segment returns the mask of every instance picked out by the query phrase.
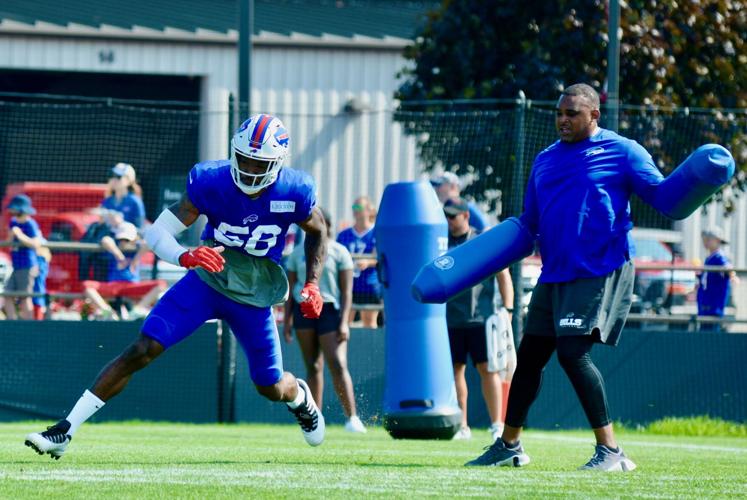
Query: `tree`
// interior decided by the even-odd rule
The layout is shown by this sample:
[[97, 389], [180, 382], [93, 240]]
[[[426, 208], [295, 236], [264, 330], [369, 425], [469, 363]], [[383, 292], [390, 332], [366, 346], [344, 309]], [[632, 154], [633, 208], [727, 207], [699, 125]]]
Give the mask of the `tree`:
[[[605, 0], [558, 0], [554, 2], [531, 0], [445, 0], [439, 10], [432, 12], [404, 56], [414, 63], [400, 74], [407, 78], [395, 94], [403, 103], [396, 118], [404, 124], [407, 132], [417, 134], [426, 169], [441, 167], [463, 174], [474, 174], [483, 182], [471, 185], [468, 193], [494, 207], [498, 202], [484, 186], [496, 186], [505, 192], [512, 184], [517, 158], [486, 154], [496, 139], [514, 141], [516, 131], [506, 130], [506, 120], [493, 120], [483, 134], [492, 140], [466, 141], [461, 119], [444, 124], [434, 113], [419, 121], [414, 111], [423, 112], [485, 110], [485, 102], [477, 99], [515, 99], [521, 89], [534, 100], [555, 100], [561, 88], [572, 83], [587, 82], [602, 92], [606, 78], [607, 16]], [[697, 143], [714, 142], [730, 145], [741, 171], [736, 184], [744, 190], [747, 149], [743, 124], [747, 118], [733, 113], [713, 111], [699, 130], [683, 136], [683, 127], [692, 127], [691, 121], [679, 118], [683, 113], [660, 107], [747, 107], [747, 45], [742, 35], [747, 32], [747, 2], [736, 0], [703, 0], [699, 2], [631, 0], [621, 6], [620, 98], [623, 103], [658, 107], [656, 113], [622, 115], [621, 130], [647, 146], [666, 173]], [[434, 101], [460, 99], [459, 105]], [[540, 146], [532, 145], [531, 154]]]

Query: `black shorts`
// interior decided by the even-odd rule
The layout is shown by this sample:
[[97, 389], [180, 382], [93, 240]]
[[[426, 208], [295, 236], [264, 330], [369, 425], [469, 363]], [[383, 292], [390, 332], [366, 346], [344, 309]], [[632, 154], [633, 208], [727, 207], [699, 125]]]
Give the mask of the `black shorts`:
[[321, 335], [337, 331], [339, 327], [341, 318], [339, 310], [331, 303], [324, 303], [319, 319], [304, 318], [302, 314], [298, 303], [294, 304], [293, 314], [294, 326], [295, 330], [313, 330], [317, 335]]
[[618, 269], [605, 276], [560, 283], [538, 283], [533, 292], [529, 307], [525, 330], [525, 335], [548, 336], [574, 336], [593, 335], [598, 342], [613, 345], [617, 344], [631, 306], [634, 277], [634, 267], [632, 262], [628, 261]]
[[452, 363], [466, 364], [467, 358], [467, 354], [469, 354], [474, 365], [480, 363], [487, 362], [487, 346], [486, 329], [484, 325], [478, 325], [473, 327], [454, 328], [449, 326], [448, 331], [451, 353]]
[[381, 298], [381, 294], [374, 291], [369, 292], [353, 292], [352, 302], [355, 304], [381, 304], [382, 300]]

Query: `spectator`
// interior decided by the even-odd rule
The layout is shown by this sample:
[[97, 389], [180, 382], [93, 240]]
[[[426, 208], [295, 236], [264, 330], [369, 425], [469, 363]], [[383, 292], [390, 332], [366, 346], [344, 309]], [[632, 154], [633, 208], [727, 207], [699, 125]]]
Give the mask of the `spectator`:
[[350, 335], [349, 320], [352, 305], [353, 261], [351, 255], [343, 245], [331, 239], [332, 227], [330, 216], [326, 211], [322, 210], [328, 233], [327, 256], [318, 285], [324, 302], [321, 314], [317, 319], [304, 318], [299, 304], [303, 301], [301, 294], [304, 281], [298, 279], [306, 274], [305, 254], [303, 246], [296, 246], [286, 262], [288, 279], [292, 294], [286, 303], [284, 330], [285, 341], [290, 343], [292, 339], [291, 328], [295, 327], [307, 372], [307, 381], [315, 401], [321, 406], [323, 391], [323, 375], [324, 359], [328, 362], [335, 390], [341, 403], [347, 420], [345, 430], [352, 432], [365, 433], [366, 429], [357, 415], [353, 385], [347, 365], [347, 348]]
[[112, 175], [109, 181], [106, 198], [103, 201], [101, 206], [106, 209], [119, 211], [123, 214], [125, 221], [134, 224], [138, 230], [142, 230], [145, 219], [145, 211], [142, 199], [142, 190], [136, 180], [136, 175], [135, 170], [131, 165], [124, 163], [117, 163], [112, 169]]
[[[467, 416], [467, 405], [468, 393], [465, 375], [467, 355], [471, 357], [472, 361], [480, 376], [483, 396], [491, 419], [490, 431], [493, 441], [499, 438], [503, 429], [502, 401], [503, 393], [499, 371], [489, 371], [486, 323], [490, 318], [498, 313], [498, 299], [497, 294], [499, 290], [503, 304], [509, 308], [513, 306], [514, 292], [509, 271], [505, 269], [496, 275], [461, 293], [447, 302], [446, 315], [458, 404], [462, 412], [461, 427], [453, 439], [470, 439], [471, 433]], [[480, 234], [470, 223], [470, 214], [467, 202], [460, 198], [449, 198], [444, 205], [444, 212], [448, 221], [449, 236], [448, 243], [449, 248], [460, 245]]]
[[[51, 252], [48, 247], [44, 246], [37, 247], [37, 262], [39, 270], [34, 282], [33, 289], [34, 294], [46, 294], [47, 290], [46, 285], [46, 281], [52, 256]], [[33, 317], [37, 320], [41, 320], [45, 317], [48, 305], [46, 296], [35, 295], [32, 299], [33, 309]]]
[[[97, 221], [92, 223], [87, 227], [85, 232], [80, 241], [88, 243], [96, 243], [100, 244], [104, 237], [114, 237], [114, 229], [124, 222], [124, 218], [121, 212], [104, 208], [96, 208], [91, 211], [101, 218]], [[79, 280], [107, 281], [109, 273], [110, 256], [103, 252], [97, 251], [80, 251], [79, 274]]]
[[[445, 172], [439, 176], [432, 178], [430, 181], [436, 192], [439, 200], [442, 204], [451, 198], [459, 198], [461, 189], [461, 181], [457, 175], [451, 172]], [[483, 232], [489, 225], [488, 217], [472, 202], [468, 202], [470, 217], [470, 225], [479, 232]]]
[[85, 296], [100, 310], [102, 318], [116, 320], [120, 319], [120, 314], [112, 308], [106, 299], [126, 298], [138, 301], [128, 314], [127, 319], [138, 319], [146, 316], [152, 306], [166, 289], [166, 283], [162, 280], [140, 280], [140, 258], [148, 248], [139, 241], [136, 228], [132, 223], [124, 222], [114, 231], [114, 238], [107, 236], [102, 239], [101, 244], [108, 252], [110, 259], [108, 279], [106, 282], [87, 280], [83, 282]]
[[[370, 199], [364, 195], [355, 200], [352, 208], [355, 222], [353, 226], [341, 231], [337, 237], [337, 241], [348, 249], [350, 253], [354, 255], [365, 254], [376, 255], [376, 246], [374, 230], [374, 221], [372, 215], [375, 211]], [[363, 259], [355, 259], [355, 268], [353, 282], [353, 304], [376, 305], [381, 304], [381, 286], [379, 282], [376, 267], [377, 262], [376, 258], [367, 258]], [[363, 328], [376, 328], [379, 310], [360, 310], [360, 315]]]
[[[5, 312], [7, 319], [33, 319], [33, 305], [31, 295], [33, 291], [34, 281], [39, 271], [36, 252], [42, 241], [42, 236], [38, 224], [32, 217], [36, 212], [29, 197], [22, 193], [13, 197], [7, 207], [11, 217], [9, 226], [11, 230], [6, 241], [11, 242], [17, 242], [19, 246], [12, 249], [11, 256], [13, 271], [5, 287], [5, 291], [30, 294], [28, 296], [15, 299], [11, 297], [7, 297], [4, 303]], [[16, 304], [18, 308], [18, 314], [16, 310]]]
[[[734, 272], [720, 272], [706, 271], [699, 274], [697, 297], [698, 315], [720, 318], [724, 316], [730, 292], [730, 281], [737, 279]], [[721, 227], [713, 226], [701, 232], [703, 244], [709, 255], [705, 260], [704, 265], [709, 266], [729, 266], [730, 262], [721, 248], [722, 245], [728, 244]], [[718, 323], [703, 323], [700, 327], [700, 331], [722, 331], [722, 325]]]

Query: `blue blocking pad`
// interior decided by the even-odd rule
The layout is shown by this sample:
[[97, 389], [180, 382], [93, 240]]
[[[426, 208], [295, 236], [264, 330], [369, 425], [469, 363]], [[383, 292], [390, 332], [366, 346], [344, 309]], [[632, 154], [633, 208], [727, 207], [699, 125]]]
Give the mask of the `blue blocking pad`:
[[727, 182], [731, 179], [735, 170], [735, 162], [730, 152], [722, 146], [715, 144], [707, 144], [698, 148], [663, 181], [658, 185], [654, 207], [668, 217], [679, 220], [686, 218], [701, 206]]
[[477, 284], [515, 262], [531, 254], [534, 247], [534, 239], [518, 218], [509, 218], [486, 232], [450, 250], [420, 269], [411, 286], [412, 295], [421, 303], [443, 303], [460, 292]]

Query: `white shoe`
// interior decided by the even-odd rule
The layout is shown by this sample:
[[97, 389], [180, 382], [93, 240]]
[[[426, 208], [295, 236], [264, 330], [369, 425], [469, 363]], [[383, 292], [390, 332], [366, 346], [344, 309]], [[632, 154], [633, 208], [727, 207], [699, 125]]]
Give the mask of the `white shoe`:
[[53, 458], [58, 460], [64, 453], [72, 438], [68, 433], [71, 424], [66, 420], [62, 420], [53, 426], [48, 427], [48, 429], [40, 433], [31, 433], [26, 436], [25, 445], [30, 447], [41, 455], [47, 453]]
[[453, 436], [452, 440], [466, 440], [471, 439], [472, 435], [471, 434], [471, 429], [467, 426], [462, 426], [457, 433]]
[[301, 379], [297, 379], [300, 388], [304, 390], [305, 396], [303, 403], [295, 409], [288, 407], [289, 411], [294, 414], [301, 428], [304, 438], [309, 445], [314, 446], [318, 446], [324, 441], [325, 431], [325, 421], [323, 416], [314, 401], [309, 388], [305, 381]]
[[358, 416], [355, 415], [350, 417], [345, 424], [345, 431], [353, 433], [366, 433], [367, 430], [362, 422]]
[[500, 438], [502, 434], [504, 429], [504, 425], [503, 424], [499, 422], [495, 422], [490, 426], [488, 430], [491, 434], [493, 442]]

